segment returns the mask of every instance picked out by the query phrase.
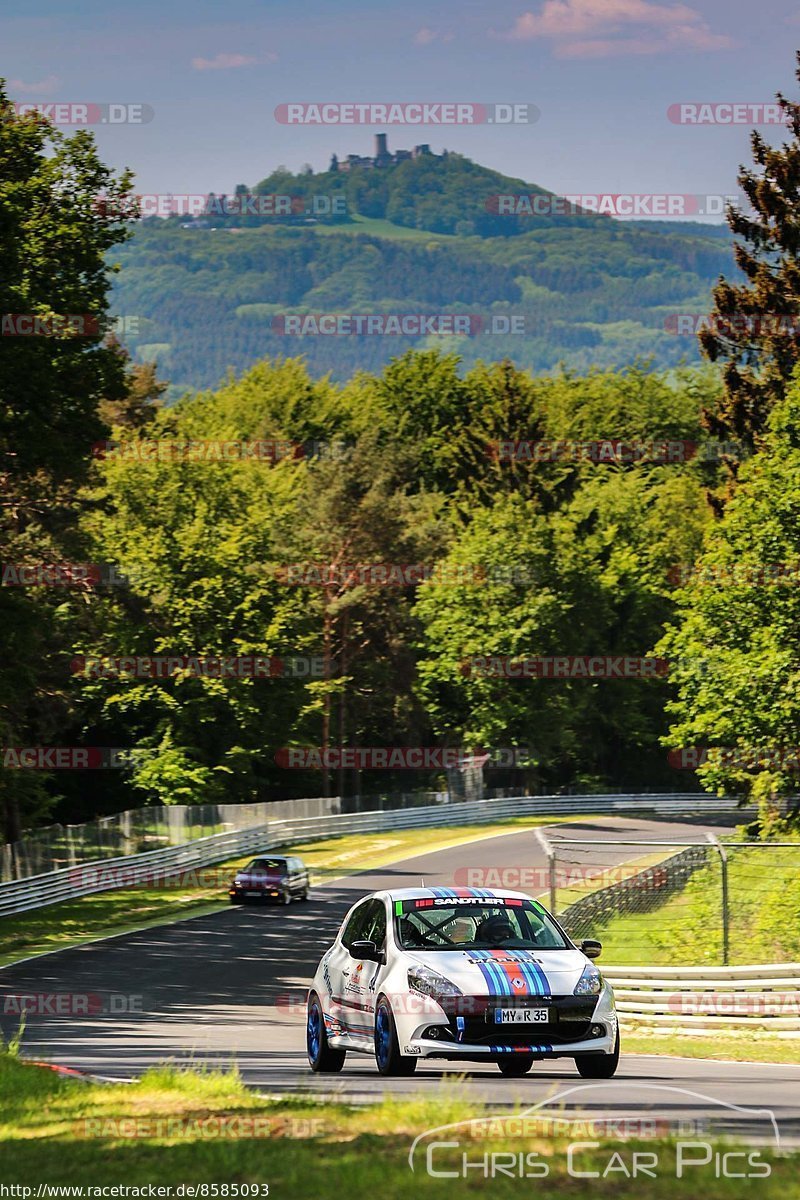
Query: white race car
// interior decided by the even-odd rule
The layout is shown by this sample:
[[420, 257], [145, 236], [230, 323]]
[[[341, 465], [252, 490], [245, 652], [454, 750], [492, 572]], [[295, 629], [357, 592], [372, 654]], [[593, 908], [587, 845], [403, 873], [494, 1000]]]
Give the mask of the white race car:
[[585, 941], [576, 946], [541, 904], [521, 893], [474, 888], [432, 887], [377, 892], [360, 900], [348, 913], [334, 943], [322, 957], [309, 992], [307, 1012], [307, 1048], [312, 1071], [341, 1071], [347, 1052], [374, 1053], [381, 1075], [412, 1074], [420, 1058], [495, 1062], [504, 1075], [523, 1076], [537, 1058], [571, 1057], [584, 1078], [609, 1078], [615, 1073], [619, 1058], [619, 1033], [612, 989], [591, 961], [602, 950], [599, 941]]

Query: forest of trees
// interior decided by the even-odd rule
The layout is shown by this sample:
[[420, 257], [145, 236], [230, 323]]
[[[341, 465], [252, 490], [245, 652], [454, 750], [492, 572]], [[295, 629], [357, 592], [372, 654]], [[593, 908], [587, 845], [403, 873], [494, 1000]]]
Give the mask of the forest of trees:
[[[313, 377], [329, 374], [343, 384], [357, 370], [380, 372], [399, 353], [443, 344], [467, 364], [506, 358], [535, 372], [621, 366], [644, 354], [664, 369], [700, 357], [696, 338], [674, 333], [675, 314], [706, 312], [710, 288], [720, 274], [734, 271], [730, 247], [721, 227], [620, 221], [597, 215], [519, 217], [485, 211], [490, 196], [541, 191], [453, 155], [445, 159], [419, 160], [380, 170], [293, 176], [279, 170], [252, 190], [262, 196], [343, 197], [348, 205], [346, 218], [309, 228], [306, 217], [226, 216], [147, 218], [114, 257], [123, 266], [114, 286], [113, 308], [126, 322], [126, 344], [157, 363], [175, 396], [188, 387], [217, 387], [231, 369], [239, 373], [266, 356], [303, 354]], [[384, 336], [288, 337], [275, 332], [272, 319], [288, 313], [431, 313], [443, 311], [491, 316], [516, 314], [524, 320], [524, 334], [413, 338]]]
[[[2, 812], [7, 839], [48, 818], [76, 820], [141, 804], [195, 803], [436, 786], [441, 773], [285, 770], [279, 751], [288, 747], [517, 747], [528, 753], [527, 766], [490, 772], [490, 787], [675, 790], [701, 785], [760, 799], [765, 822], [772, 799], [795, 788], [797, 771], [787, 755], [747, 762], [748, 747], [777, 751], [800, 743], [795, 679], [800, 661], [800, 381], [793, 378], [798, 344], [740, 330], [706, 349], [717, 364], [661, 370], [652, 361], [536, 376], [508, 358], [469, 362], [446, 345], [408, 350], [343, 380], [318, 378], [298, 356], [268, 356], [219, 387], [163, 404], [167, 376], [132, 360], [103, 329], [109, 310], [108, 251], [130, 234], [124, 212], [131, 181], [111, 177], [84, 132], [64, 140], [38, 117], [0, 121], [0, 286], [4, 313], [88, 312], [99, 320], [97, 337], [3, 339], [0, 449], [3, 459], [0, 714]], [[475, 256], [471, 275], [440, 249], [369, 238], [343, 247], [337, 235], [287, 230], [245, 235], [260, 239], [270, 293], [289, 304], [327, 285], [331, 302], [375, 300], [384, 257], [414, 286], [415, 256], [436, 255], [443, 271], [427, 272], [430, 303], [518, 298], [520, 261], [502, 263], [512, 238], [493, 244], [494, 264]], [[771, 280], [786, 313], [798, 313], [796, 238], [776, 198], [797, 188], [800, 109], [786, 104], [794, 122], [795, 158], [761, 160], [756, 217], [745, 230], [737, 306], [755, 308]], [[82, 668], [86, 659], [150, 656], [315, 657], [327, 664], [321, 677], [213, 678], [179, 666], [158, 678]], [[471, 658], [543, 656], [659, 657], [669, 665], [650, 678], [507, 679], [464, 669]], [[7, 748], [56, 745], [128, 748], [138, 753], [124, 771], [35, 771], [16, 766]], [[171, 275], [161, 256], [175, 230], [157, 228], [135, 236], [150, 282], [127, 265], [129, 294], [144, 306], [158, 279]], [[593, 263], [599, 277], [615, 262], [633, 291], [644, 275], [629, 238], [657, 259], [660, 235], [632, 232]], [[15, 586], [14, 565], [105, 564], [100, 574], [59, 586]], [[260, 303], [246, 288], [248, 243], [236, 241], [238, 258], [220, 256], [230, 304]], [[696, 772], [677, 769], [672, 749], [740, 746], [739, 759], [707, 758]], [[408, 565], [431, 578], [379, 584], [350, 567]], [[551, 257], [528, 246], [534, 287], [565, 286]], [[588, 234], [551, 230], [564, 272]], [[677, 288], [698, 286], [696, 259], [664, 267]], [[503, 456], [500, 443], [561, 446], [550, 454]], [[607, 440], [640, 450], [598, 454], [586, 446]], [[725, 246], [711, 242], [703, 271], [716, 272]], [[718, 313], [731, 313], [730, 283], [714, 292]], [[197, 327], [210, 344], [220, 323], [208, 313]], [[293, 565], [319, 572], [307, 585], [291, 581]], [[254, 446], [284, 446], [279, 455], [253, 456]], [[63, 217], [56, 227], [44, 217], [54, 203]], [[690, 254], [692, 234], [671, 243]], [[181, 269], [195, 272], [190, 245]], [[372, 294], [353, 290], [372, 275]], [[754, 390], [768, 373], [769, 394]]]

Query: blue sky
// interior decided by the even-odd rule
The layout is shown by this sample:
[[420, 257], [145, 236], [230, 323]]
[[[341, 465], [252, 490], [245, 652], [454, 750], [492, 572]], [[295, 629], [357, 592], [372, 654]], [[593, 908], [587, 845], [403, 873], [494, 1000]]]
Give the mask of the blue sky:
[[[186, 193], [231, 191], [240, 182], [253, 185], [277, 165], [326, 167], [331, 153], [369, 153], [377, 126], [288, 127], [274, 120], [279, 103], [325, 101], [455, 101], [534, 103], [542, 112], [537, 124], [516, 126], [394, 127], [387, 130], [392, 148], [424, 141], [561, 193], [628, 192], [726, 193], [734, 190], [737, 165], [749, 159], [748, 126], [687, 126], [671, 124], [665, 113], [679, 101], [768, 102], [779, 87], [795, 98], [794, 51], [800, 44], [800, 3], [761, 0], [757, 5], [739, 0], [491, 0], [446, 0], [392, 4], [379, 0], [240, 0], [227, 4], [195, 0], [139, 0], [132, 6], [85, 0], [76, 8], [62, 0], [29, 4], [6, 0], [0, 28], [0, 66], [13, 100], [150, 104], [156, 115], [148, 125], [97, 128], [98, 143], [106, 162], [135, 170], [138, 191]], [[780, 130], [763, 130], [774, 141]]]

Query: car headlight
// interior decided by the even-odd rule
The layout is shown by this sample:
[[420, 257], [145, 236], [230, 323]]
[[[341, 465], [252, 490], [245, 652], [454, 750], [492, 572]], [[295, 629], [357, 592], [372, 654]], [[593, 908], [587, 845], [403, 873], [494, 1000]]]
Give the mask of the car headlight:
[[422, 966], [416, 966], [409, 969], [407, 975], [409, 988], [413, 990], [436, 1000], [448, 996], [462, 996], [462, 992], [454, 983], [432, 969]]
[[603, 982], [601, 974], [597, 967], [587, 964], [574, 990], [574, 995], [598, 995], [602, 990], [603, 986]]

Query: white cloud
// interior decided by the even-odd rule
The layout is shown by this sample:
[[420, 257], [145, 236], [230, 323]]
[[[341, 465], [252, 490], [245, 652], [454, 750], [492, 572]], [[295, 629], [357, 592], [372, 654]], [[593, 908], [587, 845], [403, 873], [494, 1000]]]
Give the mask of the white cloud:
[[8, 81], [8, 91], [14, 93], [20, 93], [26, 95], [49, 95], [59, 85], [59, 78], [54, 75], [50, 75], [39, 81], [29, 83], [16, 79]]
[[414, 36], [414, 42], [419, 45], [427, 45], [435, 41], [440, 41], [444, 43], [448, 43], [454, 39], [455, 35], [451, 32], [439, 33], [427, 27], [422, 27]]
[[675, 49], [718, 50], [730, 47], [733, 43], [728, 34], [714, 34], [700, 14], [683, 3], [669, 4], [654, 3], [649, 0], [546, 0], [538, 12], [526, 12], [519, 16], [511, 30], [501, 35], [509, 40], [524, 41], [550, 38], [557, 57], [605, 57], [622, 54], [653, 54]]

